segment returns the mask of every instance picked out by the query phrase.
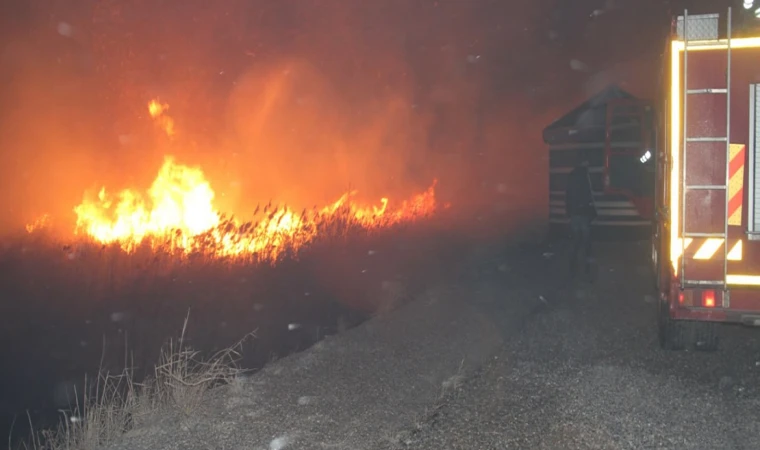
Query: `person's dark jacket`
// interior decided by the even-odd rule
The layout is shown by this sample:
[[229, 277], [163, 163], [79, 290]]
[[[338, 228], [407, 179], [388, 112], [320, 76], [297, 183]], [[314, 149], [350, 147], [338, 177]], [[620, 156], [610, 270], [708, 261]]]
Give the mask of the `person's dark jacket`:
[[586, 216], [591, 218], [595, 218], [597, 213], [594, 203], [591, 187], [588, 169], [582, 166], [578, 166], [570, 174], [567, 181], [566, 196], [566, 212], [568, 216]]

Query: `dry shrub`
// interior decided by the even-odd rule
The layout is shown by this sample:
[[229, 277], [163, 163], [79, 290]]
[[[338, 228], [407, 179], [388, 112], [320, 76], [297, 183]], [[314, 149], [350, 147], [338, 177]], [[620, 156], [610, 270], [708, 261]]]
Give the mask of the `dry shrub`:
[[218, 352], [209, 358], [201, 359], [199, 353], [183, 344], [188, 320], [187, 316], [179, 340], [171, 340], [163, 347], [153, 375], [139, 383], [135, 381], [132, 371], [128, 370], [119, 375], [101, 373], [94, 382], [85, 380], [85, 391], [93, 393], [85, 395], [82, 406], [78, 404], [71, 412], [63, 412], [64, 416], [57, 428], [34, 433], [29, 443], [22, 443], [19, 448], [39, 450], [96, 450], [116, 441], [126, 432], [150, 421], [158, 416], [189, 415], [200, 406], [209, 390], [216, 386], [230, 383], [244, 371], [236, 365], [240, 355], [239, 351], [245, 340], [255, 335], [250, 333], [234, 345]]
[[231, 383], [242, 371], [236, 364], [240, 356], [238, 351], [246, 338], [251, 337], [254, 333], [249, 334], [232, 346], [218, 352], [205, 360], [200, 358], [200, 353], [191, 349], [183, 344], [187, 322], [186, 318], [180, 339], [176, 343], [171, 339], [161, 353], [152, 378], [149, 379], [149, 384], [143, 383], [143, 387], [150, 389], [151, 397], [161, 405], [169, 405], [173, 408], [184, 413], [190, 413], [201, 404], [208, 390], [218, 385]]

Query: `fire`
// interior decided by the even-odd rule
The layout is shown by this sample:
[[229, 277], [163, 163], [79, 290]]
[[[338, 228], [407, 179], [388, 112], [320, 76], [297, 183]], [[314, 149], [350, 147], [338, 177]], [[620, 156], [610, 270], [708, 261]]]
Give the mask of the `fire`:
[[[96, 199], [85, 197], [82, 203], [74, 208], [77, 217], [75, 233], [103, 244], [118, 244], [124, 251], [133, 252], [145, 244], [156, 250], [160, 249], [188, 254], [199, 253], [214, 256], [274, 261], [285, 253], [297, 251], [324, 234], [339, 234], [351, 229], [371, 230], [417, 220], [434, 212], [436, 208], [435, 182], [425, 191], [399, 204], [392, 204], [388, 198], [381, 198], [377, 205], [361, 205], [354, 201], [356, 191], [348, 192], [331, 204], [298, 213], [285, 206], [256, 207], [253, 220], [244, 223], [220, 213], [214, 206], [215, 193], [200, 167], [190, 167], [177, 163], [173, 157], [167, 156], [151, 186], [145, 191], [126, 189], [114, 194], [101, 187]], [[148, 105], [149, 114], [170, 138], [174, 135], [174, 122], [166, 113], [169, 106], [153, 99]], [[46, 226], [48, 220], [46, 216], [26, 226], [29, 233]]]
[[104, 187], [100, 190], [97, 201], [86, 201], [75, 208], [78, 229], [85, 229], [87, 234], [100, 242], [130, 241], [138, 243], [148, 236], [157, 236], [178, 231], [187, 236], [197, 235], [218, 225], [221, 217], [212, 209], [214, 193], [200, 169], [175, 164], [173, 158], [167, 157], [156, 178], [146, 196], [129, 189], [123, 190], [114, 196], [108, 194]]
[[174, 120], [165, 113], [169, 108], [168, 104], [163, 104], [154, 99], [148, 105], [149, 115], [155, 120], [157, 125], [160, 126], [168, 137], [173, 137], [175, 133], [174, 126]]
[[36, 219], [32, 222], [25, 225], [25, 228], [28, 233], [32, 233], [38, 230], [42, 230], [50, 226], [50, 218], [48, 214], [44, 214]]
[[355, 191], [347, 193], [333, 203], [322, 208], [298, 213], [285, 206], [257, 208], [253, 215], [263, 215], [257, 222], [242, 223], [225, 217], [213, 207], [214, 192], [200, 168], [178, 164], [172, 157], [167, 157], [151, 187], [144, 193], [131, 189], [126, 189], [113, 195], [102, 189], [96, 199], [85, 200], [75, 208], [77, 219], [77, 232], [104, 244], [118, 243], [125, 251], [132, 252], [145, 243], [155, 248], [167, 245], [173, 250], [210, 253], [220, 257], [253, 257], [258, 259], [273, 260], [288, 250], [296, 250], [311, 242], [335, 222], [370, 229], [385, 227], [402, 222], [415, 220], [434, 211], [435, 207], [434, 186], [390, 210], [388, 198], [382, 198], [378, 205], [362, 206], [353, 201]]

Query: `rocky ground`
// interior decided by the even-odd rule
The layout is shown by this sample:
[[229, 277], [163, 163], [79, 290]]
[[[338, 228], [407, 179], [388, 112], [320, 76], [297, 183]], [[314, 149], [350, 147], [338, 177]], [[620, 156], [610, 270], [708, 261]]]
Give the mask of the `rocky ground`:
[[506, 252], [486, 250], [472, 257], [471, 269], [447, 284], [430, 287], [424, 295], [400, 309], [375, 318], [357, 328], [325, 340], [306, 351], [272, 363], [260, 372], [213, 391], [201, 407], [184, 413], [156, 418], [128, 433], [116, 449], [466, 449], [748, 449], [760, 446], [760, 334], [755, 330], [733, 327], [724, 330], [720, 353], [664, 352], [657, 346], [653, 300], [646, 261], [648, 245], [606, 244], [600, 247], [600, 275], [595, 285], [569, 283], [564, 276], [565, 264], [552, 248], [520, 248]]
[[426, 419], [408, 429], [400, 445], [387, 448], [436, 449], [753, 449], [760, 447], [760, 335], [756, 330], [734, 327], [723, 329], [722, 350], [716, 353], [668, 352], [660, 350], [657, 343], [653, 299], [649, 290], [646, 261], [648, 246], [607, 245], [603, 249], [600, 276], [596, 285], [555, 285], [544, 307], [529, 316], [491, 359], [457, 391], [439, 403]]

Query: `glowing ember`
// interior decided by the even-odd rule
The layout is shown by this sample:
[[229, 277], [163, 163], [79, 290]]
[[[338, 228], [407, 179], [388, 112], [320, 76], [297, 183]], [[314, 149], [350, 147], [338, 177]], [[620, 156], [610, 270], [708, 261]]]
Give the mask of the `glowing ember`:
[[30, 223], [25, 225], [25, 228], [28, 233], [32, 233], [39, 230], [46, 228], [50, 225], [50, 216], [46, 214], [41, 216], [34, 221]]
[[335, 202], [321, 209], [298, 214], [286, 207], [256, 209], [254, 214], [260, 213], [264, 216], [257, 222], [240, 223], [220, 215], [213, 207], [214, 192], [200, 169], [177, 164], [171, 157], [167, 157], [156, 178], [146, 195], [128, 188], [112, 196], [102, 188], [97, 199], [86, 200], [74, 209], [77, 215], [77, 232], [85, 234], [102, 244], [117, 243], [126, 251], [133, 251], [144, 242], [155, 248], [168, 245], [174, 250], [205, 252], [222, 257], [255, 257], [261, 259], [275, 259], [286, 250], [295, 250], [312, 241], [331, 224], [353, 225], [368, 229], [383, 227], [406, 221], [412, 221], [433, 212], [435, 208], [434, 186], [393, 209], [389, 209], [389, 200], [385, 197], [376, 206], [360, 206], [351, 200], [355, 192], [347, 193]]
[[172, 118], [165, 113], [169, 108], [168, 104], [163, 104], [156, 100], [152, 100], [148, 106], [150, 116], [155, 120], [157, 125], [161, 127], [168, 137], [173, 137], [175, 133], [174, 128], [174, 122]]

